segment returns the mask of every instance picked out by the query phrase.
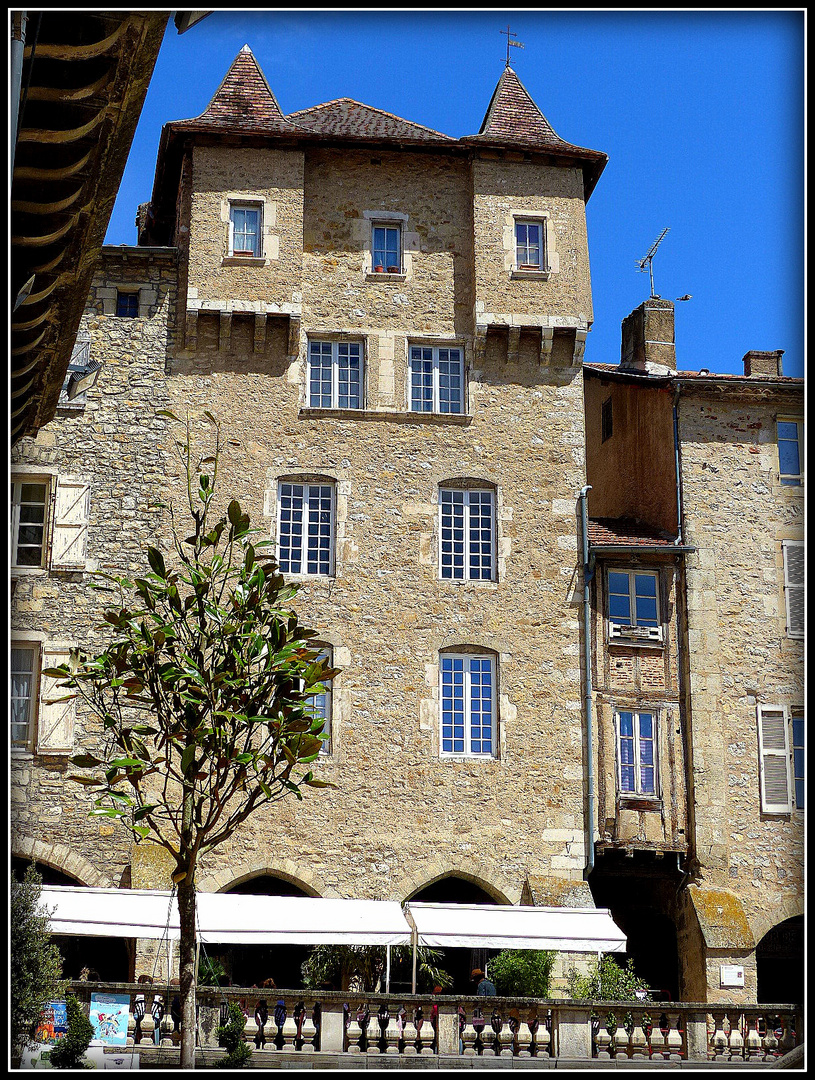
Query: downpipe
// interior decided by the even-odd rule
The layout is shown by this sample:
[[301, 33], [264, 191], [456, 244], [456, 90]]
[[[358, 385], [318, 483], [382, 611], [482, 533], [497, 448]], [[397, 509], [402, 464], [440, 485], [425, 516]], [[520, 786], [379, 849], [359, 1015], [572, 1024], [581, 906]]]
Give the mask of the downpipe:
[[584, 683], [584, 700], [586, 719], [587, 757], [587, 859], [583, 875], [586, 880], [593, 870], [595, 862], [594, 835], [595, 831], [595, 783], [593, 750], [594, 746], [594, 728], [592, 700], [591, 649], [591, 620], [590, 587], [594, 572], [593, 560], [589, 560], [587, 495], [592, 485], [586, 485], [579, 492], [581, 512], [583, 595], [583, 631], [585, 676]]

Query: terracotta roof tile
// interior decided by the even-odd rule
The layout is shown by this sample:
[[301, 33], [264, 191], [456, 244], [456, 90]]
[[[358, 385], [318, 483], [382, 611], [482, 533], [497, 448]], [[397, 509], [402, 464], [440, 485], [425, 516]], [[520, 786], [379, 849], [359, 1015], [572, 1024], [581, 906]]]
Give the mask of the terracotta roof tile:
[[592, 546], [617, 545], [636, 547], [641, 546], [663, 546], [667, 548], [674, 546], [675, 537], [668, 533], [633, 519], [621, 518], [590, 518], [588, 522], [588, 533], [589, 541]]
[[618, 363], [601, 363], [593, 362], [582, 365], [584, 372], [602, 374], [607, 372], [612, 374], [625, 375], [643, 382], [656, 379], [662, 380], [678, 378], [684, 380], [721, 380], [727, 382], [755, 385], [763, 380], [788, 384], [803, 383], [803, 379], [789, 376], [764, 375], [754, 375], [746, 376], [742, 374], [712, 372], [714, 371], [677, 371], [657, 376], [649, 375], [627, 369]]
[[434, 142], [455, 143], [454, 139], [427, 127], [406, 120], [394, 115], [348, 98], [343, 98], [288, 114], [287, 120], [316, 134], [341, 137], [418, 142]]

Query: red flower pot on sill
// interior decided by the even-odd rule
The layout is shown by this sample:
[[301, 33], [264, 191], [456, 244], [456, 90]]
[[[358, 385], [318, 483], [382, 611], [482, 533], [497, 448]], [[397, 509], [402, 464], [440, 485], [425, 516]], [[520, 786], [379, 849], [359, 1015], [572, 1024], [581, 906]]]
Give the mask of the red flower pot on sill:
[[382, 265], [378, 265], [374, 267], [375, 272], [380, 273], [384, 272], [384, 268]]
[[400, 272], [400, 267], [395, 265], [387, 267], [387, 272], [396, 274]]

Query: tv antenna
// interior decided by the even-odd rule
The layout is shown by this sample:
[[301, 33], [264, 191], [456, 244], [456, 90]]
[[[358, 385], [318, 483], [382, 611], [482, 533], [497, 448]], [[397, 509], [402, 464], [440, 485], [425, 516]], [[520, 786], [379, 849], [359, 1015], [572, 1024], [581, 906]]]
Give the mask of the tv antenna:
[[666, 228], [654, 242], [646, 255], [643, 259], [637, 261], [637, 265], [640, 272], [648, 271], [650, 276], [650, 296], [655, 298], [652, 264], [654, 256], [660, 244], [667, 234], [670, 228]]

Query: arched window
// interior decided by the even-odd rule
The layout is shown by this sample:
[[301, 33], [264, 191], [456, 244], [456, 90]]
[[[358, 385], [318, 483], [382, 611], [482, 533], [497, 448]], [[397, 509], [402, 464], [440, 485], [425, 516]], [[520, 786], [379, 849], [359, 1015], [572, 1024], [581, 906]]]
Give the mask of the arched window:
[[477, 481], [449, 481], [439, 485], [439, 575], [442, 580], [458, 581], [475, 580], [495, 580], [497, 563], [496, 552], [497, 547], [495, 506], [496, 502], [494, 488]]
[[334, 572], [334, 549], [336, 513], [335, 482], [325, 479], [310, 480], [288, 479], [279, 481], [278, 491], [277, 538], [277, 555], [280, 571], [285, 574], [331, 576]]

